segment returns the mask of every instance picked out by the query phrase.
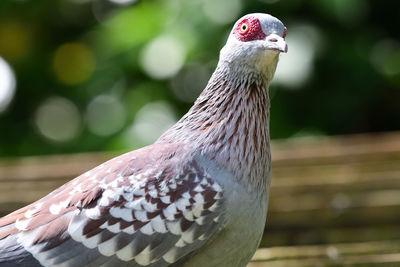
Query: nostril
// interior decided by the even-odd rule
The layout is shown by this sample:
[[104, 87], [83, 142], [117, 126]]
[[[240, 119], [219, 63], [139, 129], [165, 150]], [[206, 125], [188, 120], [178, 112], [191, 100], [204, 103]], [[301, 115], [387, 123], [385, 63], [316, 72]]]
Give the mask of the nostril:
[[270, 38], [269, 41], [272, 42], [277, 42], [279, 41], [275, 38]]

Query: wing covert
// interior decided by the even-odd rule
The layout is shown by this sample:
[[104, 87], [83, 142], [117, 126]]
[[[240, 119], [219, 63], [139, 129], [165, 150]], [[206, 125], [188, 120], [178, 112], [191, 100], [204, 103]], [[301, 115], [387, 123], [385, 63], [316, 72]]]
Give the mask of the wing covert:
[[[176, 262], [202, 246], [210, 237], [223, 228], [224, 209], [223, 188], [194, 160], [182, 160], [182, 149], [173, 148], [167, 145], [160, 149], [158, 154], [139, 150], [116, 158], [72, 181], [43, 199], [44, 203], [39, 205], [40, 200], [24, 213], [25, 217], [19, 220], [19, 224], [26, 222], [17, 234], [22, 245], [38, 259], [43, 265], [52, 266], [59, 264], [97, 266], [103, 264], [121, 266], [125, 263], [135, 266], [165, 266]], [[28, 211], [36, 208], [42, 212]], [[27, 214], [34, 214], [29, 218], [25, 218]], [[43, 212], [43, 207], [47, 207], [47, 212]], [[40, 224], [37, 217], [44, 223]], [[88, 250], [84, 254], [81, 250]], [[50, 201], [56, 199], [56, 203]]]

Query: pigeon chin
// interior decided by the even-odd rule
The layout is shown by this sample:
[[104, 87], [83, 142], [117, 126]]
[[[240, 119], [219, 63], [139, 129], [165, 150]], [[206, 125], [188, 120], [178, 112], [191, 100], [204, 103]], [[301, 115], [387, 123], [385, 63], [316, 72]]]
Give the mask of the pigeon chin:
[[286, 53], [287, 51], [287, 46], [286, 49], [274, 47], [269, 47], [267, 48], [266, 49], [266, 50], [277, 53], [282, 53], [280, 52]]
[[278, 52], [281, 53], [279, 52], [287, 53], [288, 49], [288, 47], [286, 43], [287, 42], [282, 42], [280, 43], [273, 43], [268, 44], [265, 48], [267, 50]]

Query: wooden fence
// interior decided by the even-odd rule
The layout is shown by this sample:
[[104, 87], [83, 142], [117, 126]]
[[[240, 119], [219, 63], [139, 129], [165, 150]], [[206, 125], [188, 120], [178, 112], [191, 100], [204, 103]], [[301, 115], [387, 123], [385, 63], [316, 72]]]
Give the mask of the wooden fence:
[[[400, 133], [392, 133], [344, 136], [325, 138], [304, 138], [275, 141], [272, 148], [273, 168], [271, 194], [266, 228], [261, 246], [248, 267], [270, 266], [400, 266]], [[39, 198], [65, 182], [117, 154], [88, 153], [84, 154], [21, 158], [0, 160], [0, 217]]]

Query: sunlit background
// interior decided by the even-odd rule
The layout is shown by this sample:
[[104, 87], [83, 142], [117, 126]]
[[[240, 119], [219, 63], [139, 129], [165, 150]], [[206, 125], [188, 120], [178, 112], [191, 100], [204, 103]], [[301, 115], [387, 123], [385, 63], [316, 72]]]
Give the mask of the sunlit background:
[[268, 12], [280, 18], [288, 28], [287, 38], [289, 53], [282, 55], [274, 81], [270, 89], [272, 100], [271, 134], [273, 139], [301, 136], [329, 135], [400, 130], [400, 50], [398, 16], [400, 1], [332, 0], [328, 1], [284, 0], [192, 0], [149, 0], [145, 1], [123, 0], [0, 0], [0, 157], [112, 150], [129, 150], [152, 142], [166, 129], [185, 113], [204, 87], [217, 63], [219, 51], [225, 42], [233, 23], [242, 15], [252, 12]]

